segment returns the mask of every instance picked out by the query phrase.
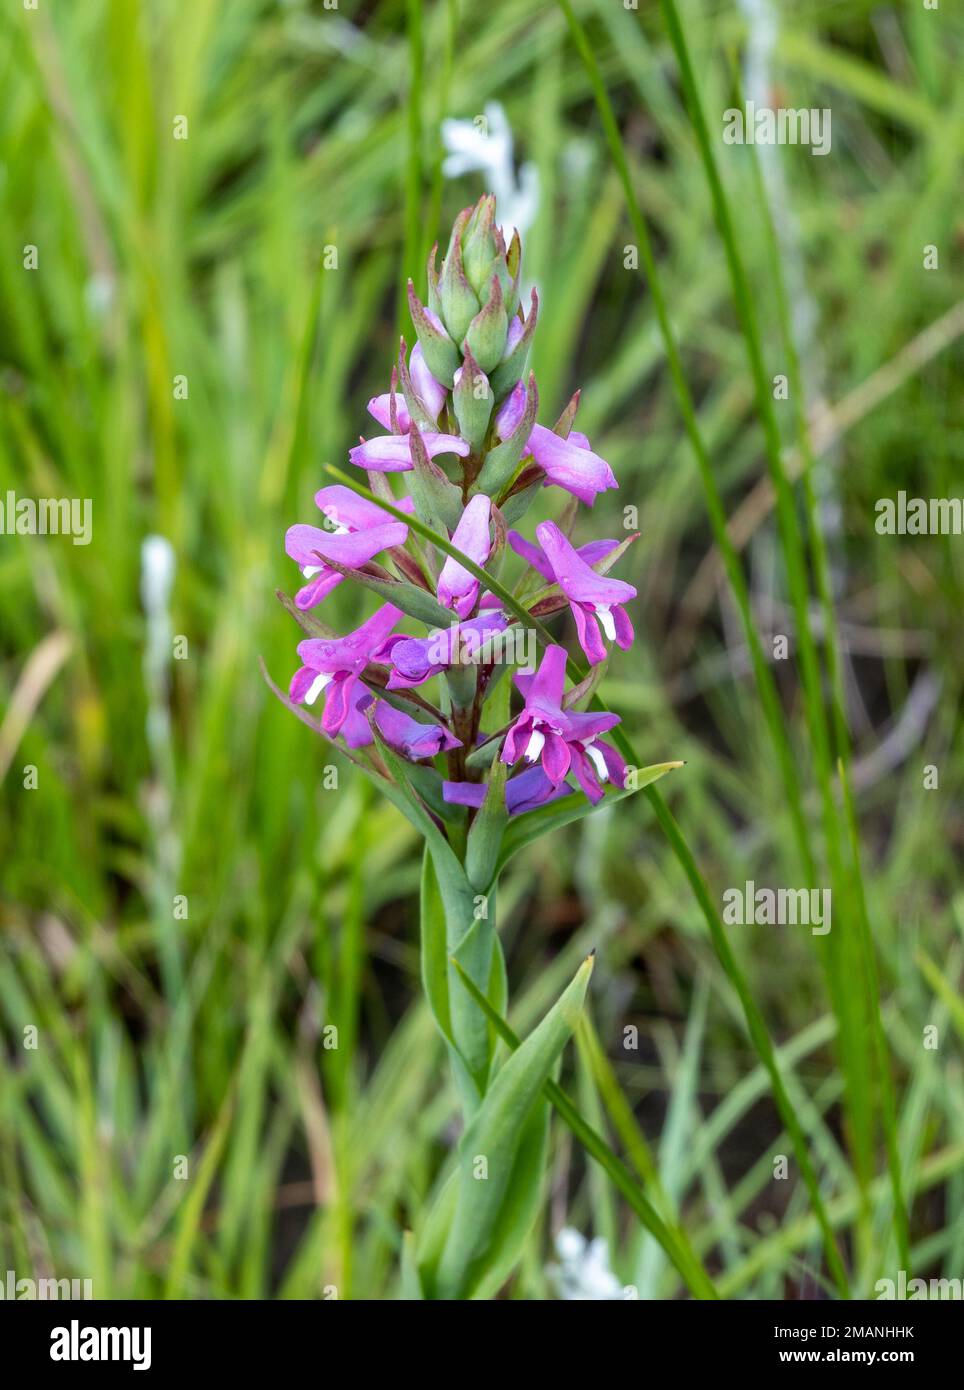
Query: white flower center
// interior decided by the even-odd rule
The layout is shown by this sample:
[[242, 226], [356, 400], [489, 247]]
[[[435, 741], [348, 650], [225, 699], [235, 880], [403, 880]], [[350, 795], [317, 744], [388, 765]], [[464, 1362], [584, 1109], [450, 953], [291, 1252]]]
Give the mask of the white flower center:
[[309, 705], [313, 705], [323, 690], [330, 684], [333, 679], [333, 675], [326, 673], [319, 673], [304, 696], [304, 702]]
[[321, 566], [306, 565], [302, 567], [302, 573], [304, 578], [309, 579], [313, 578], [321, 572]]
[[601, 782], [606, 782], [608, 779], [608, 770], [601, 752], [598, 748], [590, 744], [585, 746], [585, 752], [590, 759], [596, 771]]
[[595, 613], [601, 624], [606, 637], [611, 641], [615, 641], [616, 636], [614, 620], [609, 605], [599, 605], [595, 607]]
[[524, 755], [529, 762], [535, 762], [540, 755], [545, 743], [545, 735], [538, 729], [534, 729], [532, 733]]

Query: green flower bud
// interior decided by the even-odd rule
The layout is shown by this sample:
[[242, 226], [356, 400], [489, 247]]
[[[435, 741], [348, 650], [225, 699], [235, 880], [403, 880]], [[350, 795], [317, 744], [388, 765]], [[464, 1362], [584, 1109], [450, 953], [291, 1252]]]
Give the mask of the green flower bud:
[[477, 451], [484, 442], [489, 425], [494, 398], [488, 379], [472, 355], [471, 351], [466, 346], [464, 361], [453, 391], [453, 405], [459, 428], [459, 434]]
[[443, 264], [438, 286], [441, 316], [451, 337], [456, 344], [462, 343], [470, 323], [479, 312], [481, 307], [479, 298], [466, 277], [463, 267], [460, 233], [470, 215], [468, 208], [457, 218], [449, 249]]
[[492, 275], [488, 297], [479, 312], [469, 324], [465, 337], [465, 345], [471, 351], [483, 372], [491, 372], [500, 361], [505, 350], [508, 325], [501, 284], [497, 275]]
[[458, 231], [461, 241], [462, 262], [467, 279], [481, 300], [484, 288], [492, 274], [492, 265], [499, 252], [499, 248], [494, 229], [495, 203], [494, 195], [484, 195], [471, 211], [464, 228], [459, 228], [457, 223], [453, 235], [453, 243]]
[[413, 282], [409, 279], [408, 290], [409, 309], [427, 366], [436, 380], [447, 387], [451, 387], [455, 371], [460, 364], [459, 352], [437, 315], [423, 306], [415, 294]]

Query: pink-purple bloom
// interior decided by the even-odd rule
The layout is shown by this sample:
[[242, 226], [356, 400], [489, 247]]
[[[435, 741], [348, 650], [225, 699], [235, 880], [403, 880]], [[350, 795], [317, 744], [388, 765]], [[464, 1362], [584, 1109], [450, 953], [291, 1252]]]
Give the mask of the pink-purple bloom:
[[[540, 545], [528, 541], [514, 530], [509, 530], [507, 537], [510, 547], [551, 583], [555, 582], [554, 572], [548, 558]], [[600, 562], [621, 543], [616, 540], [605, 539], [592, 541], [577, 548], [576, 553], [587, 565], [591, 566]]]
[[390, 662], [392, 670], [387, 686], [390, 690], [410, 688], [419, 685], [453, 665], [474, 662], [485, 644], [503, 632], [508, 625], [508, 620], [502, 612], [487, 611], [474, 619], [437, 630], [426, 639], [410, 638], [399, 635], [389, 639], [376, 654], [375, 659]]
[[407, 758], [414, 761], [431, 757], [462, 746], [461, 741], [442, 725], [435, 723], [423, 723], [391, 705], [386, 699], [376, 700], [373, 715], [374, 721], [385, 741]]
[[[479, 566], [483, 566], [489, 557], [491, 546], [489, 525], [491, 508], [490, 499], [483, 494], [477, 494], [467, 504], [452, 536], [452, 543]], [[466, 618], [474, 607], [479, 588], [479, 581], [454, 558], [448, 556], [440, 574], [437, 589], [439, 602], [445, 607], [453, 608], [460, 618]]]
[[621, 787], [624, 783], [624, 764], [619, 754], [598, 738], [621, 722], [613, 713], [582, 713], [562, 708], [567, 657], [564, 648], [555, 645], [547, 648], [538, 671], [533, 675], [516, 675], [516, 683], [525, 698], [524, 708], [509, 730], [501, 756], [503, 762], [513, 764], [523, 758], [530, 764], [539, 763], [550, 783], [557, 788], [571, 771], [590, 800], [596, 803], [603, 795], [601, 783], [609, 779]]
[[[565, 439], [543, 426], [534, 423], [525, 448], [545, 474], [547, 483], [556, 484], [577, 497], [587, 505], [592, 507], [596, 494], [619, 486], [608, 463], [592, 451], [587, 436], [573, 430]], [[521, 422], [525, 410], [526, 390], [521, 381], [509, 395], [496, 416], [496, 429], [503, 440], [509, 437]]]
[[[409, 433], [394, 435], [377, 436], [367, 440], [362, 436], [358, 445], [349, 450], [350, 461], [356, 466], [376, 472], [398, 472], [411, 471], [414, 466], [411, 453], [411, 437]], [[440, 454], [451, 453], [465, 457], [470, 451], [470, 445], [458, 436], [426, 431], [420, 434], [427, 454], [431, 459]]]
[[607, 638], [626, 650], [631, 646], [634, 635], [633, 626], [622, 604], [636, 597], [637, 589], [628, 583], [597, 574], [575, 550], [557, 525], [552, 522], [544, 522], [537, 527], [536, 535], [547, 558], [554, 577], [571, 607], [580, 644], [591, 664], [597, 664], [606, 658], [606, 649], [600, 634], [600, 625]]
[[[359, 568], [384, 550], [405, 544], [409, 528], [403, 523], [393, 519], [377, 505], [360, 496], [347, 487], [338, 484], [320, 489], [314, 500], [333, 528], [329, 530], [305, 524], [291, 526], [286, 533], [285, 543], [287, 554], [301, 566], [302, 574], [309, 582], [296, 593], [295, 602], [299, 609], [308, 610], [323, 600], [345, 578], [342, 574], [324, 563], [325, 556], [349, 568]], [[409, 497], [395, 503], [401, 511], [413, 512], [413, 503]]]
[[363, 672], [377, 650], [384, 644], [396, 622], [403, 616], [402, 611], [386, 603], [369, 619], [357, 629], [343, 637], [332, 639], [307, 639], [299, 643], [297, 650], [303, 664], [295, 673], [290, 683], [289, 694], [292, 702], [313, 705], [321, 693], [325, 692], [325, 707], [321, 723], [324, 731], [332, 737], [343, 731], [350, 746], [363, 746], [349, 739], [346, 722], [354, 709], [353, 694]]
[[[569, 789], [565, 783], [553, 784], [539, 765], [525, 769], [507, 781], [505, 788], [505, 803], [509, 815], [516, 815], [535, 808], [568, 793]], [[487, 786], [482, 783], [443, 781], [443, 799], [448, 803], [479, 809], [485, 800]]]
[[[412, 384], [419, 399], [426, 409], [431, 420], [437, 421], [447, 395], [446, 389], [435, 378], [429, 370], [420, 344], [416, 344], [411, 353], [409, 364]], [[409, 433], [411, 422], [408, 407], [403, 394], [395, 390], [393, 378], [393, 390], [375, 397], [368, 402], [369, 413], [387, 430], [392, 430], [392, 396], [395, 395], [395, 418], [398, 430], [402, 433]]]

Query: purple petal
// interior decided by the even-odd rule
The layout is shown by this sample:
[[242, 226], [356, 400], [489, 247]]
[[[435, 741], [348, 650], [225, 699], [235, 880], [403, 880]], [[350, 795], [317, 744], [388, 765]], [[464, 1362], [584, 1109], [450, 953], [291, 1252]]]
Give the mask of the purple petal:
[[510, 547], [546, 579], [551, 581], [553, 577], [551, 567], [546, 556], [540, 547], [534, 543], [526, 540], [516, 530], [509, 530], [507, 537]]
[[525, 385], [521, 380], [513, 389], [500, 408], [496, 416], [496, 432], [501, 440], [508, 438], [517, 428], [523, 417], [525, 410], [527, 395]]
[[[554, 575], [548, 559], [540, 546], [526, 540], [517, 531], [509, 530], [508, 541], [511, 548], [524, 559], [545, 578], [550, 581], [554, 581]], [[598, 563], [620, 545], [619, 540], [601, 539], [589, 542], [576, 550], [576, 554], [587, 564], [591, 566]]]
[[[339, 533], [346, 531], [355, 532], [391, 523], [395, 520], [377, 504], [357, 494], [352, 488], [339, 484], [334, 484], [320, 489], [315, 495], [314, 501], [333, 528], [337, 528]], [[395, 504], [401, 510], [412, 512], [411, 499], [406, 499]]]
[[508, 626], [508, 621], [502, 613], [487, 612], [472, 620], [441, 629], [424, 639], [410, 638], [402, 640], [392, 647], [390, 657], [393, 668], [388, 684], [389, 689], [401, 689], [420, 684], [453, 663], [453, 658], [460, 659], [463, 653], [470, 657], [476, 654], [481, 646]]
[[609, 731], [621, 723], [620, 716], [610, 712], [590, 712], [564, 711], [565, 726], [564, 731], [567, 739], [585, 744], [593, 741], [600, 735]]
[[636, 597], [637, 590], [628, 583], [596, 574], [579, 555], [555, 523], [543, 522], [536, 528], [536, 535], [548, 558], [556, 579], [570, 603], [579, 602], [610, 607]]
[[572, 748], [572, 769], [582, 789], [594, 805], [603, 797], [603, 791], [594, 768], [587, 755], [578, 745], [574, 744]]
[[431, 757], [440, 752], [462, 746], [460, 741], [441, 725], [423, 723], [397, 709], [386, 701], [379, 700], [375, 709], [375, 722], [386, 741], [412, 759]]
[[588, 440], [584, 445], [577, 441], [585, 440], [585, 436], [577, 435], [564, 439], [542, 426], [534, 424], [528, 443], [527, 448], [550, 482], [562, 487], [591, 507], [597, 493], [610, 488], [617, 488], [618, 484], [607, 462], [588, 448]]
[[[377, 472], [410, 471], [413, 467], [410, 449], [410, 437], [406, 434], [379, 436], [363, 441], [349, 451], [349, 458], [354, 465]], [[469, 444], [457, 436], [424, 431], [421, 437], [429, 457], [444, 453], [454, 453], [465, 457], [470, 451]]]
[[[391, 416], [391, 392], [378, 395], [369, 401], [367, 407], [368, 411], [383, 428], [390, 431], [392, 427]], [[402, 434], [407, 434], [410, 428], [410, 417], [404, 397], [400, 392], [396, 392], [396, 418], [398, 427]]]
[[[452, 543], [479, 566], [484, 565], [489, 556], [491, 545], [489, 530], [491, 500], [483, 494], [478, 494], [469, 501], [452, 536]], [[455, 559], [451, 556], [446, 559], [440, 575], [437, 590], [439, 602], [446, 607], [454, 607], [460, 617], [466, 617], [471, 610], [478, 592], [479, 581]]]
[[447, 395], [446, 388], [435, 379], [426, 364], [421, 344], [417, 342], [410, 355], [409, 366], [412, 382], [417, 394], [433, 420], [437, 420]]
[[318, 672], [307, 666], [302, 666], [294, 673], [289, 686], [289, 697], [295, 703], [301, 703], [304, 699], [310, 688], [317, 678]]
[[324, 568], [319, 555], [355, 569], [368, 562], [385, 549], [404, 544], [408, 534], [408, 527], [403, 522], [387, 521], [366, 530], [337, 534], [304, 524], [293, 525], [286, 533], [285, 544], [287, 554], [303, 567]]
[[601, 637], [598, 622], [591, 608], [581, 603], [574, 602], [570, 605], [575, 621], [579, 643], [591, 665], [597, 665], [606, 659], [607, 653]]
[[556, 785], [565, 777], [569, 769], [571, 758], [569, 746], [563, 737], [551, 731], [546, 731], [541, 760], [543, 769], [551, 782]]
[[374, 740], [369, 723], [364, 711], [373, 699], [368, 689], [359, 681], [358, 686], [352, 693], [348, 713], [341, 726], [340, 733], [350, 748], [368, 747]]
[[481, 783], [443, 781], [442, 788], [443, 799], [445, 803], [479, 808], [483, 804], [487, 791], [486, 785]]
[[322, 727], [332, 738], [339, 733], [350, 712], [350, 697], [357, 678], [353, 673], [340, 672], [327, 688], [324, 713], [322, 719]]
[[557, 644], [547, 647], [537, 672], [533, 676], [517, 675], [516, 684], [525, 697], [526, 708], [555, 713], [560, 713], [564, 689], [567, 657], [565, 649]]
[[341, 638], [329, 639], [307, 639], [298, 644], [298, 653], [305, 665], [317, 672], [330, 673], [360, 671], [384, 642], [393, 626], [404, 614], [391, 604], [385, 604], [359, 628]]
[[625, 761], [618, 751], [605, 742], [599, 741], [594, 745], [601, 753], [608, 771], [611, 783], [622, 790], [625, 786], [626, 780], [626, 766]]
[[569, 790], [564, 781], [555, 786], [546, 776], [541, 767], [537, 765], [522, 772], [508, 781], [506, 787], [506, 804], [510, 815], [520, 814], [567, 794]]
[[634, 638], [634, 631], [632, 623], [622, 606], [617, 605], [612, 609], [616, 636], [616, 641], [622, 650], [628, 650], [632, 645]]
[[319, 574], [313, 578], [295, 594], [295, 603], [297, 608], [302, 611], [307, 611], [322, 601], [345, 578], [337, 571], [328, 569], [322, 566]]

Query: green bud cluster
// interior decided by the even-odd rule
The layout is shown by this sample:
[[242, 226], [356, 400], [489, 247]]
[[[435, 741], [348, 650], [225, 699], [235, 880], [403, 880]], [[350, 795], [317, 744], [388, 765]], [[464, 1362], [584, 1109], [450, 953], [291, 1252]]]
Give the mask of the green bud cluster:
[[441, 267], [436, 267], [438, 248], [434, 246], [428, 262], [428, 307], [422, 306], [409, 284], [409, 301], [414, 325], [427, 365], [438, 381], [453, 390], [452, 404], [462, 436], [476, 449], [482, 448], [494, 409], [504, 400], [522, 378], [536, 322], [537, 300], [534, 291], [529, 317], [523, 315], [519, 301], [521, 243], [516, 230], [508, 247], [495, 220], [495, 197], [489, 193], [457, 217]]

